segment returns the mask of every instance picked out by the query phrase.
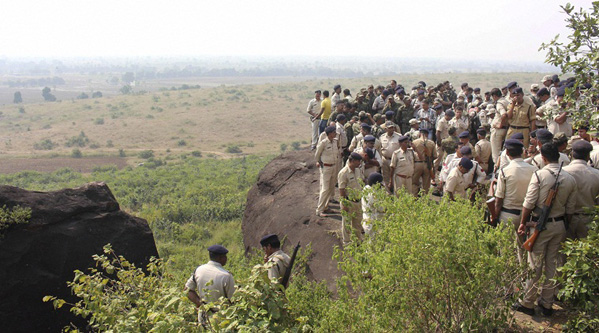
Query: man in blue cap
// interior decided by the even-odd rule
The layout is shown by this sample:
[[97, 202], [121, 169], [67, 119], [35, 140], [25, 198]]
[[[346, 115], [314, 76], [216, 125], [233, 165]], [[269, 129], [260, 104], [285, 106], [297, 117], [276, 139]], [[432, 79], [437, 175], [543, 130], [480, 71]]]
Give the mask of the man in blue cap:
[[456, 116], [451, 119], [449, 123], [450, 127], [455, 127], [456, 129], [456, 133], [462, 133], [462, 132], [467, 130], [468, 128], [468, 120], [463, 116], [464, 108], [462, 105], [456, 105], [454, 108], [455, 115]]
[[333, 107], [332, 111], [338, 111], [336, 105], [337, 107], [338, 102], [341, 102], [341, 85], [338, 84], [334, 86], [333, 91], [334, 91], [332, 96], [331, 97], [331, 102]]
[[388, 186], [389, 190], [396, 194], [396, 196], [402, 187], [407, 193], [413, 194], [412, 187], [412, 178], [414, 174], [414, 170], [415, 154], [412, 148], [410, 148], [409, 136], [400, 136], [399, 138], [400, 148], [393, 153], [390, 164], [390, 168], [391, 178]]
[[466, 199], [467, 195], [466, 190], [469, 188], [470, 184], [465, 178], [464, 175], [470, 171], [474, 167], [473, 163], [470, 159], [466, 157], [462, 157], [459, 162], [457, 167], [452, 169], [448, 175], [447, 180], [445, 184], [444, 191], [448, 195], [450, 200], [455, 200], [456, 194]]
[[268, 276], [271, 280], [275, 278], [278, 283], [283, 278], [290, 263], [290, 257], [281, 250], [280, 240], [276, 234], [269, 234], [262, 237], [260, 244], [265, 254], [264, 261], [268, 268]]
[[593, 146], [588, 142], [584, 140], [578, 140], [572, 144], [572, 153], [573, 161], [562, 169], [573, 176], [577, 184], [576, 198], [577, 197], [576, 209], [572, 217], [568, 230], [568, 238], [575, 239], [587, 238], [588, 233], [588, 225], [593, 219], [594, 214], [588, 212], [587, 210], [592, 208], [599, 203], [598, 197], [599, 195], [599, 170], [588, 165], [590, 154], [593, 150]]
[[364, 178], [368, 178], [370, 174], [375, 172], [379, 172], [383, 162], [382, 158], [380, 154], [375, 148], [375, 143], [377, 139], [371, 135], [366, 135], [363, 140], [363, 144], [355, 149], [355, 152], [363, 156], [363, 174]]
[[355, 235], [359, 240], [363, 240], [363, 229], [361, 224], [362, 218], [362, 212], [360, 203], [362, 186], [361, 184], [364, 180], [363, 174], [360, 167], [363, 159], [360, 154], [354, 152], [349, 155], [348, 163], [338, 174], [338, 185], [341, 199], [341, 208], [347, 213], [342, 215], [342, 229], [343, 243], [347, 244], [351, 239], [347, 229], [352, 230]]
[[382, 173], [384, 180], [385, 185], [389, 184], [391, 175], [389, 166], [393, 152], [398, 149], [400, 145], [398, 140], [400, 135], [395, 131], [396, 127], [395, 123], [389, 121], [385, 123], [385, 129], [386, 133], [381, 135], [379, 139], [381, 143], [381, 154], [383, 158]]
[[[504, 168], [509, 164], [511, 160], [509, 156], [507, 154], [507, 150], [503, 148], [500, 155], [495, 169], [500, 170]], [[518, 132], [513, 134], [509, 137], [509, 139], [516, 140], [520, 141], [523, 145], [524, 139], [524, 137], [522, 133]]]
[[341, 156], [341, 153], [338, 142], [336, 138], [336, 130], [334, 126], [330, 126], [325, 129], [326, 139], [319, 141], [315, 154], [315, 158], [320, 172], [320, 187], [319, 198], [316, 213], [320, 217], [328, 216], [324, 213], [332, 213], [327, 206], [334, 195], [336, 182], [336, 173], [338, 162]]
[[420, 129], [420, 137], [413, 142], [412, 147], [416, 153], [415, 160], [414, 174], [412, 178], [412, 193], [417, 196], [419, 192], [422, 184], [422, 189], [425, 195], [430, 190], [431, 180], [434, 180], [434, 176], [433, 163], [437, 156], [436, 144], [431, 140], [428, 139], [428, 129]]
[[[192, 275], [185, 284], [187, 291], [187, 297], [195, 304], [198, 309], [201, 305], [215, 302], [222, 297], [230, 299], [235, 291], [235, 282], [231, 273], [222, 267], [227, 263], [227, 255], [228, 251], [223, 245], [213, 245], [208, 248], [210, 261], [204, 265], [198, 266]], [[198, 311], [198, 319], [200, 323], [205, 324], [209, 315], [215, 312], [213, 309], [208, 311]]]
[[509, 127], [506, 135], [509, 137], [514, 133], [519, 132], [523, 134], [524, 138], [524, 145], [527, 149], [529, 142], [529, 132], [536, 130], [536, 108], [532, 102], [532, 101], [525, 100], [522, 88], [518, 87], [512, 90], [511, 98], [511, 102], [508, 108], [507, 115]]
[[383, 90], [379, 96], [375, 98], [375, 99], [372, 106], [372, 111], [376, 113], [381, 113], [383, 109], [387, 102], [387, 99], [390, 94], [388, 90]]
[[572, 135], [572, 123], [569, 110], [564, 107], [563, 101], [565, 93], [565, 88], [560, 88], [557, 92], [554, 103], [549, 104], [553, 111], [550, 117], [547, 122], [548, 129], [554, 136], [559, 132], [563, 132], [569, 139]]
[[[539, 152], [543, 144], [553, 142], [554, 136], [549, 130], [545, 129], [540, 129], [536, 131], [537, 145]], [[539, 170], [545, 168], [545, 163], [540, 153], [531, 159], [531, 164], [539, 169]], [[558, 152], [559, 156], [559, 164], [563, 163], [564, 166], [568, 165], [570, 162], [569, 158], [564, 153]]]
[[521, 264], [526, 262], [526, 255], [522, 245], [526, 238], [516, 233], [520, 224], [520, 217], [522, 206], [530, 180], [536, 168], [522, 160], [523, 148], [523, 144], [520, 140], [514, 139], [509, 139], [505, 141], [506, 153], [510, 161], [507, 166], [499, 170], [497, 180], [497, 187], [495, 191], [495, 210], [498, 214], [499, 221], [503, 223], [511, 223], [516, 234], [517, 250], [518, 259]]

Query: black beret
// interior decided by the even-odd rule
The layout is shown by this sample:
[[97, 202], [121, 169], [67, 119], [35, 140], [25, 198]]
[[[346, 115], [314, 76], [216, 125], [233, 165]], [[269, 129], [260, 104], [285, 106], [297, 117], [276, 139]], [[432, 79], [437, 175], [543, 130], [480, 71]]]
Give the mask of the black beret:
[[513, 139], [520, 140], [524, 140], [524, 138], [523, 133], [519, 132], [513, 134], [508, 138]]
[[328, 134], [329, 134], [336, 131], [336, 130], [335, 126], [329, 126], [325, 128], [325, 133]]
[[560, 82], [560, 80], [557, 74], [556, 74], [552, 76], [552, 80], [554, 83], [559, 82]]
[[463, 88], [469, 85], [467, 84], [469, 83], [462, 83], [461, 86]]
[[552, 140], [553, 139], [553, 135], [549, 130], [545, 129], [538, 129], [536, 132], [537, 139], [543, 142], [547, 142]]
[[385, 96], [391, 95], [390, 94], [390, 92], [389, 91], [385, 89], [385, 90], [382, 91], [382, 95]]
[[476, 92], [478, 91], [479, 93], [481, 90], [481, 89], [477, 87], [476, 89], [475, 87], [473, 91]]
[[484, 136], [486, 136], [487, 133], [485, 129], [477, 129], [477, 134]]
[[398, 138], [398, 142], [403, 142], [409, 139], [409, 137], [405, 135], [403, 135]]
[[359, 153], [353, 152], [350, 154], [350, 158], [354, 160], [361, 160], [363, 159], [361, 155]]
[[506, 88], [510, 89], [516, 86], [517, 86], [517, 82], [513, 81], [511, 82], [509, 82], [506, 86]]
[[208, 251], [213, 254], [222, 255], [226, 254], [229, 252], [224, 246], [216, 244], [209, 247], [208, 246]]
[[468, 146], [464, 146], [460, 148], [460, 153], [463, 155], [468, 155], [472, 154], [472, 151], [470, 147]]
[[566, 91], [565, 92], [566, 87], [562, 87], [558, 89], [557, 92], [557, 96], [562, 96], [562, 97], [564, 96]]
[[548, 89], [544, 87], [545, 88], [540, 89], [537, 93], [537, 96], [550, 95], [550, 93]]
[[261, 246], [266, 246], [272, 243], [272, 242], [276, 242], [280, 240], [276, 234], [268, 234], [270, 235], [265, 235], [260, 241]]
[[388, 117], [392, 117], [396, 114], [394, 113], [396, 112], [389, 110], [385, 112], [385, 116]]
[[419, 130], [421, 133], [425, 133], [427, 134], [429, 133], [429, 129], [424, 128], [420, 128]]
[[457, 136], [460, 138], [467, 138], [469, 137], [469, 133], [468, 131], [464, 131], [462, 132]]
[[345, 115], [344, 114], [340, 114], [336, 116], [336, 121], [342, 121], [347, 119]]
[[462, 157], [459, 163], [459, 165], [468, 170], [472, 169], [473, 165], [473, 162], [469, 159], [470, 158]]
[[380, 173], [376, 172], [374, 172], [369, 175], [367, 180], [367, 184], [372, 186], [378, 183], [382, 183], [383, 181], [383, 177]]
[[518, 147], [523, 148], [524, 146], [524, 144], [520, 141], [516, 139], [509, 139], [505, 141], [505, 147], [508, 148], [516, 148]]
[[523, 94], [523, 89], [520, 87], [518, 87], [514, 89], [513, 93], [516, 94]]
[[368, 157], [371, 159], [375, 158], [375, 150], [370, 148], [366, 148], [365, 151]]
[[334, 86], [334, 90], [336, 90], [342, 87], [341, 86], [341, 85], [338, 84]]
[[363, 123], [359, 126], [362, 126], [360, 127], [369, 131], [371, 130], [371, 126], [370, 125], [366, 123]]
[[593, 148], [592, 144], [591, 144], [585, 140], [576, 140], [572, 145], [572, 150], [577, 153], [584, 155], [585, 155], [592, 151], [594, 149]]
[[405, 90], [403, 88], [399, 88], [399, 86], [396, 90], [396, 93], [399, 94], [405, 94]]

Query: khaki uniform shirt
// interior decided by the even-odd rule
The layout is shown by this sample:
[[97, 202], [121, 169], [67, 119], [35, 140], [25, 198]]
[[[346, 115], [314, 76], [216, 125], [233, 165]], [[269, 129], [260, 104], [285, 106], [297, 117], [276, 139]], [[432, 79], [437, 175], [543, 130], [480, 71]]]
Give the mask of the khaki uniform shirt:
[[341, 100], [341, 96], [339, 94], [335, 93], [333, 93], [333, 95], [331, 97], [331, 107], [332, 111], [336, 111], [336, 106], [337, 102]]
[[[540, 214], [545, 201], [551, 188], [555, 184], [557, 173], [559, 169], [559, 164], [555, 163], [551, 163], [542, 169], [535, 172], [531, 178], [524, 201], [523, 206], [528, 209], [532, 209], [536, 216]], [[566, 214], [573, 214], [576, 208], [577, 198], [575, 192], [577, 187], [575, 179], [568, 173], [562, 170], [559, 176], [559, 183], [557, 194], [554, 200], [549, 216], [551, 218], [560, 217]]]
[[447, 177], [447, 182], [446, 180], [444, 191], [447, 192], [452, 192], [454, 195], [454, 197], [459, 195], [466, 199], [467, 195], [466, 190], [470, 183], [464, 178], [464, 174], [462, 174], [458, 167], [452, 169]]
[[455, 127], [456, 129], [456, 134], [460, 134], [468, 129], [468, 120], [464, 117], [463, 117], [459, 119], [455, 117], [449, 121], [449, 126], [451, 127]]
[[399, 149], [400, 146], [399, 141], [400, 135], [394, 132], [392, 136], [389, 136], [386, 132], [379, 137], [379, 139], [381, 143], [381, 151], [384, 158], [390, 159], [392, 156], [394, 151], [398, 149]]
[[[507, 120], [510, 126], [530, 127], [530, 124], [536, 120], [536, 109], [533, 103], [528, 103], [525, 99], [523, 104], [514, 107], [513, 112], [513, 117]], [[512, 104], [508, 107], [511, 108]]]
[[321, 104], [321, 100], [316, 100], [316, 98], [313, 98], [309, 103], [307, 108], [307, 112], [312, 115], [316, 115], [320, 112]]
[[[430, 157], [430, 161], [432, 164], [435, 158], [436, 160], [437, 156], [436, 146], [435, 143], [431, 140], [425, 140], [421, 138], [419, 138], [413, 142], [414, 149], [415, 149], [417, 153], [426, 158], [427, 155], [425, 153], [425, 147], [428, 148], [429, 153], [428, 157]], [[418, 155], [415, 156], [415, 161], [421, 161], [418, 157]]]
[[326, 164], [330, 164], [332, 165], [336, 164], [340, 154], [339, 146], [336, 138], [332, 141], [325, 137], [325, 139], [319, 141], [317, 147], [316, 151], [315, 156], [316, 161], [321, 161]]
[[[363, 176], [361, 168], [356, 168], [353, 172], [348, 165], [344, 166], [338, 174], [338, 185], [339, 189], [352, 189], [356, 191], [360, 191], [363, 190], [358, 180], [363, 180]], [[358, 202], [359, 197], [359, 193], [355, 193], [353, 196], [349, 191], [348, 194], [348, 198], [354, 202]]]
[[348, 143], [348, 140], [346, 132], [344, 126], [339, 123], [336, 123], [336, 127], [337, 139], [339, 142], [341, 148], [343, 148], [347, 147]]
[[437, 139], [440, 143], [443, 139], [449, 137], [449, 135], [448, 131], [450, 126], [449, 121], [447, 121], [445, 117], [439, 117], [436, 127], [437, 132], [440, 132], [440, 136], [437, 137]]
[[[542, 156], [539, 152], [539, 154], [535, 155], [533, 159], [531, 160], [531, 164], [539, 169], [539, 170], [545, 167], [545, 165], [542, 158]], [[562, 163], [563, 161], [563, 167], [567, 166], [570, 162], [569, 158], [565, 154], [560, 152], [560, 156], [558, 161], [558, 165]]]
[[[479, 163], [473, 160], [472, 159], [473, 166], [467, 173], [463, 174], [463, 178], [470, 184], [472, 184], [474, 180], [474, 177], [476, 177], [476, 183], [482, 184], [489, 183], [486, 179], [486, 173], [482, 168]], [[462, 160], [458, 158], [456, 166], [459, 164], [459, 160]]]
[[185, 287], [189, 290], [196, 291], [203, 302], [208, 303], [217, 301], [220, 297], [231, 298], [235, 290], [234, 280], [232, 274], [225, 269], [221, 264], [214, 261], [209, 261], [208, 263], [197, 267], [195, 271], [185, 284]]
[[590, 153], [590, 156], [589, 165], [596, 169], [599, 169], [599, 148], [595, 149]]
[[414, 158], [415, 154], [412, 149], [408, 148], [405, 152], [401, 149], [396, 150], [393, 155], [391, 159], [390, 165], [394, 170], [395, 174], [410, 177], [414, 174]]
[[564, 166], [563, 169], [573, 176], [576, 181], [577, 186], [577, 190], [575, 193], [576, 199], [576, 208], [574, 213], [585, 213], [585, 207], [593, 208], [596, 202], [596, 199], [599, 194], [599, 170], [593, 168], [587, 165], [586, 161], [578, 159], [574, 159], [568, 166]]
[[483, 139], [478, 141], [475, 145], [474, 153], [481, 159], [482, 163], [488, 163], [490, 157], [492, 152], [491, 147], [491, 143], [485, 139]]
[[289, 266], [290, 262], [290, 257], [281, 250], [278, 250], [269, 256], [268, 259], [267, 264], [273, 262], [272, 266], [268, 270], [268, 277], [271, 279], [275, 278], [276, 279], [282, 279], [286, 272]]
[[522, 158], [515, 158], [504, 168], [498, 172], [497, 187], [495, 193], [495, 197], [504, 199], [503, 206], [508, 209], [516, 209], [521, 210], [528, 187], [534, 172], [537, 170], [534, 166], [524, 162]]

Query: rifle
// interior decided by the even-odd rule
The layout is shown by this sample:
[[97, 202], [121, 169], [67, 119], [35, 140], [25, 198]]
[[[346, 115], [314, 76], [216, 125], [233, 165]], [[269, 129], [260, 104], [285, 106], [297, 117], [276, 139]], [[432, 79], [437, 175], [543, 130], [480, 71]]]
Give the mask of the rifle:
[[294, 264], [297, 253], [300, 247], [300, 243], [299, 240], [297, 244], [294, 249], [294, 250], [290, 259], [290, 262], [281, 281], [282, 286], [286, 289], [290, 278], [292, 269]]
[[555, 183], [550, 190], [546, 199], [543, 205], [542, 210], [539, 216], [536, 227], [532, 235], [523, 243], [522, 247], [528, 251], [531, 252], [540, 232], [546, 229], [546, 223], [549, 217], [550, 212], [559, 187], [559, 176], [562, 170], [563, 162], [562, 162], [559, 169], [557, 174]]
[[435, 181], [435, 175], [433, 169], [431, 158], [431, 153], [428, 148], [427, 145], [427, 140], [425, 137], [424, 141], [425, 155], [425, 160], [426, 166], [429, 172], [429, 175], [432, 181]]

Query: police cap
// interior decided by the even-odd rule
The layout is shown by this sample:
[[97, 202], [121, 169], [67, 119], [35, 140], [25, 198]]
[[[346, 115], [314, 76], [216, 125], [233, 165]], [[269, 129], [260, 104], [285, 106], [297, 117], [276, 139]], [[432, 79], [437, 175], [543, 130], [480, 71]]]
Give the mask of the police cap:
[[510, 89], [516, 86], [517, 86], [517, 82], [513, 81], [511, 82], [509, 82], [506, 86], [507, 89]]
[[361, 160], [363, 159], [361, 155], [359, 153], [353, 152], [350, 154], [350, 158], [353, 160]]
[[263, 247], [273, 243], [274, 242], [279, 242], [279, 239], [277, 235], [275, 234], [270, 234], [262, 237], [262, 238], [260, 241], [261, 246], [263, 246]]
[[469, 158], [463, 157], [462, 157], [459, 163], [459, 166], [461, 166], [467, 170], [468, 170], [472, 169], [473, 165], [473, 163]]
[[460, 138], [467, 138], [469, 137], [469, 133], [468, 131], [464, 131], [462, 132], [457, 136]]
[[585, 155], [589, 153], [593, 150], [593, 145], [585, 140], [578, 140], [572, 144], [572, 151], [578, 153], [576, 154]]
[[513, 139], [520, 140], [524, 140], [524, 138], [523, 133], [519, 132], [513, 134], [508, 138]]
[[390, 118], [391, 117], [392, 117], [396, 114], [394, 113], [396, 112], [389, 110], [385, 112], [385, 116]]
[[512, 148], [519, 148], [517, 147], [523, 148], [524, 146], [524, 145], [521, 141], [514, 139], [507, 139], [505, 142], [505, 147], [509, 149]]
[[367, 142], [372, 142], [376, 141], [376, 138], [372, 135], [368, 135], [364, 136], [364, 141]]
[[328, 134], [335, 132], [336, 130], [335, 126], [329, 126], [325, 128], [325, 133]]
[[228, 253], [229, 252], [224, 246], [217, 244], [208, 247], [208, 251], [213, 254], [219, 255], [223, 255]]
[[549, 142], [553, 139], [553, 135], [549, 130], [542, 128], [544, 129], [538, 129], [536, 132], [537, 139], [543, 143]]
[[463, 156], [467, 155], [471, 155], [472, 153], [472, 151], [470, 147], [468, 146], [464, 146], [460, 148], [460, 152]]

